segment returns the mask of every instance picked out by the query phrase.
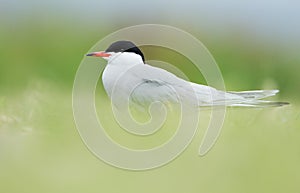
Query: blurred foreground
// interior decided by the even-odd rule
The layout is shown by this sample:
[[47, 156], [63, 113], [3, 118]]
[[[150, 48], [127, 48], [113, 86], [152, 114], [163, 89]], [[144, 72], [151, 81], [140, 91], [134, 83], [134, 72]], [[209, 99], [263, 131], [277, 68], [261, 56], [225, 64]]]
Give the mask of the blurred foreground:
[[[197, 153], [209, 116], [209, 111], [203, 111], [200, 118], [200, 127], [192, 143], [182, 155], [167, 165], [153, 170], [141, 172], [135, 172], [119, 169], [106, 164], [95, 157], [86, 147], [82, 141], [74, 125], [72, 113], [70, 92], [62, 89], [58, 89], [44, 82], [40, 85], [33, 85], [24, 92], [16, 96], [1, 100], [0, 123], [0, 170], [1, 192], [95, 192], [200, 192], [250, 192], [295, 192], [299, 190], [298, 180], [300, 176], [300, 159], [299, 144], [300, 132], [298, 127], [300, 123], [299, 104], [289, 106], [281, 108], [257, 109], [248, 109], [232, 108], [228, 109], [223, 129], [219, 139], [211, 151], [205, 157], [199, 157]], [[110, 134], [117, 141], [131, 145], [135, 145], [132, 140], [126, 141], [120, 133], [116, 132], [116, 124], [111, 122]], [[146, 145], [156, 142], [167, 136], [154, 137], [150, 141], [145, 139]], [[100, 97], [99, 104], [107, 103], [107, 98]], [[142, 136], [136, 143], [143, 143]], [[106, 118], [99, 116], [100, 120]]]

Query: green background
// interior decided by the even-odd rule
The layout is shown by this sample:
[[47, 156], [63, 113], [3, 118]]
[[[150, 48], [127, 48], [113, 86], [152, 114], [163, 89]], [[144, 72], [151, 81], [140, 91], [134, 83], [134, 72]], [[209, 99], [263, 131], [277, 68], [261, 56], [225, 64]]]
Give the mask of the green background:
[[[121, 192], [125, 193], [144, 192], [223, 192], [259, 192], [266, 193], [284, 192], [295, 193], [300, 191], [300, 125], [299, 95], [300, 69], [300, 38], [298, 34], [300, 27], [296, 21], [299, 17], [295, 11], [299, 7], [299, 3], [290, 4], [279, 1], [271, 5], [268, 1], [237, 3], [231, 1], [212, 4], [189, 2], [182, 4], [176, 1], [171, 5], [157, 1], [149, 2], [137, 2], [73, 1], [36, 2], [32, 1], [2, 1], [1, 5], [0, 54], [0, 192], [14, 193], [21, 192], [73, 192]], [[202, 115], [203, 120], [193, 141], [184, 153], [168, 165], [149, 171], [136, 172], [119, 169], [108, 165], [95, 157], [85, 146], [76, 129], [72, 112], [72, 87], [76, 71], [85, 53], [99, 40], [114, 31], [128, 26], [145, 23], [157, 23], [171, 25], [182, 29], [192, 34], [204, 43], [218, 63], [228, 90], [280, 89], [280, 94], [271, 100], [290, 101], [291, 105], [281, 108], [259, 109], [228, 109], [222, 133], [213, 149], [203, 158], [197, 154], [209, 116], [207, 112]], [[194, 82], [205, 83], [204, 79], [191, 68], [178, 64], [181, 60], [164, 50], [147, 48], [143, 48], [147, 58], [164, 58], [179, 68]], [[99, 81], [100, 102], [109, 102]], [[111, 131], [112, 135], [126, 143], [118, 134]], [[153, 141], [145, 139], [145, 143], [156, 143], [154, 136]], [[142, 139], [138, 145], [147, 146]], [[234, 17], [229, 17], [227, 13], [233, 13]]]

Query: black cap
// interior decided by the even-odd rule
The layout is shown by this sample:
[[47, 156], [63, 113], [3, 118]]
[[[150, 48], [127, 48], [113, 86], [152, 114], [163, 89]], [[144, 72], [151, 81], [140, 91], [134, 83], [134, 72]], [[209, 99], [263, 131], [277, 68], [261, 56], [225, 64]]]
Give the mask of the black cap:
[[118, 41], [113, 43], [104, 51], [107, 52], [132, 52], [137, 54], [141, 56], [143, 61], [145, 62], [144, 56], [140, 49], [132, 42], [130, 41]]

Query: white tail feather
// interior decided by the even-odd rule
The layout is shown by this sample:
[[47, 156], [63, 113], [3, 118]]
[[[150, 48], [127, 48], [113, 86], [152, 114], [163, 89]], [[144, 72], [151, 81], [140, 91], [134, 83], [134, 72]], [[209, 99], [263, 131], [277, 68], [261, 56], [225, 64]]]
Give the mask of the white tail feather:
[[239, 91], [241, 92], [229, 91], [228, 93], [234, 94], [242, 97], [246, 99], [260, 99], [276, 95], [279, 91], [280, 90], [253, 90], [249, 91]]
[[243, 91], [237, 92], [233, 91], [227, 92], [225, 92], [231, 95], [227, 95], [226, 99], [224, 100], [215, 100], [210, 104], [204, 104], [200, 106], [220, 106], [239, 107], [252, 107], [257, 108], [272, 107], [276, 107], [286, 105], [290, 103], [286, 102], [279, 102], [273, 101], [259, 100], [261, 99], [272, 96], [277, 95], [275, 94], [279, 92], [279, 90], [254, 90], [250, 91]]

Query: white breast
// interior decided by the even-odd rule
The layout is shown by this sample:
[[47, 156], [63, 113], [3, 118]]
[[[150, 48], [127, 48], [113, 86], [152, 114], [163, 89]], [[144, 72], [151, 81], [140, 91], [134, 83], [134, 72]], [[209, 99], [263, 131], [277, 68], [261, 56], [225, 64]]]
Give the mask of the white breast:
[[102, 76], [102, 81], [106, 92], [111, 98], [113, 87], [117, 87], [114, 89], [127, 89], [125, 88], [121, 88], [121, 86], [126, 88], [126, 84], [120, 84], [121, 80], [123, 83], [125, 79], [128, 83], [135, 80], [130, 80], [135, 77], [130, 73], [130, 69], [137, 65], [144, 65], [142, 58], [138, 55], [134, 53], [131, 53], [125, 52], [123, 53], [119, 53], [114, 57], [113, 57], [109, 60], [107, 65], [104, 70]]

